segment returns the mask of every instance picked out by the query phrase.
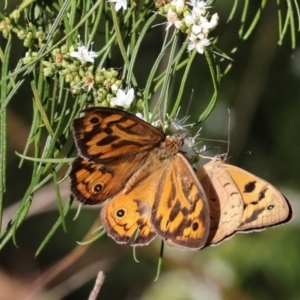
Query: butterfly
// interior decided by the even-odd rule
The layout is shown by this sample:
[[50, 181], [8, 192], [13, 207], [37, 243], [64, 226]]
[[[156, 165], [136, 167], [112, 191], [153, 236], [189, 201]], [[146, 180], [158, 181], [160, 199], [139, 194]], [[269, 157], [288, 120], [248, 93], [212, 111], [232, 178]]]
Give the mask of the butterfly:
[[158, 235], [171, 247], [197, 250], [204, 247], [209, 233], [209, 206], [203, 189], [193, 169], [184, 154], [179, 152], [179, 148], [183, 145], [185, 134], [167, 137], [159, 130], [136, 116], [124, 111], [113, 108], [90, 108], [85, 111], [85, 116], [74, 120], [72, 130], [75, 141], [80, 155], [73, 163], [70, 175], [71, 181], [71, 191], [78, 200], [86, 204], [94, 204], [101, 203], [109, 198], [113, 199], [104, 205], [101, 211], [101, 222], [108, 235], [119, 243], [125, 243], [131, 240], [131, 245], [147, 245]]
[[166, 137], [161, 131], [134, 115], [117, 108], [86, 108], [84, 116], [74, 120], [72, 130], [80, 156], [74, 160], [70, 176], [72, 194], [84, 204], [99, 204], [112, 197], [111, 201], [105, 203], [101, 211], [101, 222], [108, 235], [120, 244], [129, 242], [134, 246], [148, 245], [158, 234], [170, 247], [194, 250], [219, 243], [237, 232], [262, 230], [267, 227], [281, 224], [291, 220], [292, 210], [287, 200], [273, 186], [256, 176], [236, 167], [226, 164], [223, 159], [217, 158], [206, 164], [196, 173], [180, 148], [184, 142], [185, 134]]
[[197, 176], [202, 185], [209, 202], [210, 220], [210, 232], [205, 246], [215, 245], [231, 237], [236, 233], [241, 232], [245, 232], [260, 231], [267, 228], [285, 223], [291, 220], [293, 216], [293, 210], [287, 199], [273, 186], [269, 183], [253, 174], [235, 166], [225, 163], [224, 157], [220, 156], [207, 163], [197, 172]]

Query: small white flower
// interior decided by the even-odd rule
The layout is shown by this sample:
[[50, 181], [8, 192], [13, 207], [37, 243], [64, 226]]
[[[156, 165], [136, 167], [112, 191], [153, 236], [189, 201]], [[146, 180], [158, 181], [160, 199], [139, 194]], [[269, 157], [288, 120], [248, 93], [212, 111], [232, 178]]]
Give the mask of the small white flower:
[[207, 3], [209, 1], [196, 0], [192, 0], [189, 2], [186, 3], [190, 5], [194, 8], [198, 8], [201, 15], [205, 15], [208, 8], [212, 7], [210, 6], [208, 6]]
[[89, 92], [91, 91], [94, 86], [94, 77], [92, 76], [88, 76], [84, 78], [84, 84], [83, 88], [87, 88]]
[[122, 8], [124, 9], [122, 10], [127, 10], [127, 0], [111, 0], [107, 2], [115, 2], [115, 10], [118, 11]]
[[167, 25], [166, 30], [167, 30], [174, 24], [176, 24], [174, 23], [179, 20], [178, 19], [177, 13], [176, 13], [170, 8], [169, 7], [167, 14]]
[[70, 53], [70, 56], [79, 59], [82, 63], [89, 62], [93, 63], [94, 62], [94, 58], [98, 56], [98, 54], [97, 53], [93, 51], [89, 51], [87, 47], [82, 45], [79, 45], [77, 51], [74, 51]]
[[144, 120], [145, 120], [143, 114], [138, 112], [137, 114], [136, 112], [136, 116], [141, 119]]
[[[209, 21], [208, 21], [206, 17], [204, 17], [200, 14], [199, 13], [197, 9], [193, 8], [190, 15], [186, 15], [185, 18], [185, 22], [188, 24], [195, 24], [199, 25], [203, 24], [203, 27], [208, 27], [208, 26], [212, 27], [212, 26]], [[209, 23], [209, 25], [207, 24], [205, 23]]]
[[89, 93], [93, 88], [94, 86], [94, 77], [92, 76], [86, 76], [88, 77], [84, 77], [82, 81], [79, 82], [73, 86], [73, 90], [78, 90], [78, 93], [81, 90], [87, 89]]
[[176, 20], [178, 21], [175, 21], [174, 25], [177, 29], [181, 29], [183, 26], [183, 22], [180, 20]]
[[199, 154], [201, 154], [206, 152], [207, 151], [206, 146], [207, 145], [205, 145], [196, 152]]
[[184, 143], [184, 144], [190, 148], [192, 148], [194, 146], [195, 142], [195, 138], [191, 136], [187, 136], [186, 138], [185, 136]]
[[186, 23], [186, 24], [190, 25], [195, 24], [195, 20], [193, 14], [188, 14], [190, 15], [186, 15], [184, 18], [184, 19]]
[[174, 0], [170, 2], [171, 5], [176, 7], [176, 12], [178, 13], [182, 12], [185, 6], [185, 1], [183, 0]]
[[217, 13], [213, 14], [210, 20], [210, 21], [212, 28], [212, 29], [216, 27], [218, 25], [219, 17]]
[[177, 118], [177, 114], [175, 118], [174, 116], [174, 118], [171, 122], [170, 126], [170, 130], [174, 131], [175, 132], [180, 131], [178, 130], [182, 131], [186, 131], [186, 127], [191, 126], [188, 124], [189, 125], [185, 125], [185, 124], [189, 118], [189, 116], [183, 117], [185, 118], [179, 119]]
[[194, 24], [192, 27], [192, 34], [197, 35], [201, 33], [203, 28], [201, 27], [203, 26], [199, 25]]
[[171, 132], [175, 132], [182, 131], [187, 132], [186, 127], [188, 127], [192, 125], [190, 124], [186, 124], [186, 123], [190, 117], [191, 116], [186, 116], [181, 119], [178, 118], [179, 113], [181, 108], [179, 107], [174, 117], [170, 120], [168, 113], [167, 116], [170, 121], [170, 125], [169, 130], [170, 128]]
[[190, 160], [189, 161], [194, 163], [195, 157], [196, 157], [195, 148], [195, 142], [196, 142], [194, 138], [192, 137], [188, 131], [186, 131], [186, 135], [184, 138], [184, 142], [182, 146], [180, 147], [180, 151], [184, 152], [186, 157]]
[[153, 118], [153, 115], [150, 111], [148, 114], [148, 118], [146, 121], [146, 119], [142, 113], [136, 113], [136, 116], [145, 121], [148, 122], [147, 120], [152, 120], [151, 125], [157, 128], [159, 127], [160, 129], [162, 126], [165, 131], [168, 127], [168, 122], [164, 122], [164, 123], [160, 120], [158, 119], [158, 115], [155, 115]]
[[208, 46], [211, 44], [210, 40], [205, 37], [206, 36], [200, 33], [201, 34], [197, 35], [191, 34], [189, 37], [190, 42], [187, 48], [188, 51], [190, 51], [196, 48], [197, 52], [201, 54], [203, 54], [204, 50], [204, 47]]
[[116, 84], [113, 84], [111, 87], [111, 91], [116, 94], [119, 88]]
[[191, 136], [187, 136], [184, 141], [189, 145], [187, 146], [194, 147], [197, 145], [197, 139], [199, 139], [199, 136], [200, 138], [202, 128], [198, 128], [200, 129], [197, 131], [195, 135]]
[[129, 108], [131, 104], [134, 99], [134, 90], [132, 87], [131, 90], [130, 88], [126, 94], [122, 89], [118, 89], [117, 94], [116, 92], [116, 97], [113, 97], [111, 100], [115, 105], [120, 106], [125, 108]]
[[199, 153], [202, 153], [206, 148], [205, 146], [201, 147], [203, 148], [199, 150], [197, 146], [199, 143], [199, 141], [196, 141], [199, 139], [201, 131], [202, 128], [200, 128], [195, 135], [191, 136], [187, 131], [187, 133], [186, 137], [184, 139], [184, 143], [182, 147], [181, 146], [181, 151], [185, 152], [186, 155], [190, 161], [191, 162], [194, 164], [199, 160]]
[[[137, 114], [136, 112], [136, 116], [143, 120], [147, 122], [147, 121], [143, 114], [138, 112]], [[152, 126], [157, 127], [158, 125], [158, 121], [153, 121], [151, 124]], [[150, 111], [148, 114], [148, 119], [152, 119], [152, 115], [153, 115]]]

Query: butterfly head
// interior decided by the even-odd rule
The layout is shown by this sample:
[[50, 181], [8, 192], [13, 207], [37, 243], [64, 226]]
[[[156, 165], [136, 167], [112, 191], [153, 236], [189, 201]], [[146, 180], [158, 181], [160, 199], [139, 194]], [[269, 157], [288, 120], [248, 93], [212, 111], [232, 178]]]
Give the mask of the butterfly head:
[[168, 158], [175, 155], [175, 154], [179, 152], [179, 148], [183, 146], [184, 142], [184, 139], [186, 135], [185, 133], [181, 134], [176, 134], [173, 136], [166, 138], [162, 143], [159, 149], [159, 154], [160, 158]]

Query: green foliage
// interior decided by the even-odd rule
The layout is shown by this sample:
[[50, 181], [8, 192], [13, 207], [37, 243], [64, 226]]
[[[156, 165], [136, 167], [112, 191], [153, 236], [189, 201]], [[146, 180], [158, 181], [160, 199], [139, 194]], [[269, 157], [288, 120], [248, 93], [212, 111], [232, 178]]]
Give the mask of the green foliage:
[[[0, 82], [1, 93], [0, 122], [0, 225], [5, 210], [9, 205], [16, 204], [9, 220], [1, 230], [0, 245], [5, 257], [10, 257], [5, 251], [11, 247], [11, 239], [16, 246], [28, 233], [19, 234], [26, 226], [25, 220], [31, 215], [38, 191], [50, 184], [57, 200], [56, 214], [50, 214], [51, 224], [45, 224], [42, 216], [29, 232], [39, 229], [43, 231], [42, 237], [34, 241], [34, 250], [39, 256], [60, 244], [66, 252], [71, 252], [74, 242], [82, 237], [73, 232], [74, 227], [79, 233], [90, 221], [90, 215], [83, 210], [75, 221], [71, 220], [73, 200], [72, 196], [62, 196], [61, 183], [68, 178], [68, 165], [76, 154], [70, 130], [73, 119], [87, 106], [116, 106], [112, 101], [118, 89], [135, 89], [135, 99], [127, 109], [133, 112], [143, 112], [146, 120], [158, 114], [163, 123], [177, 117], [179, 109], [191, 108], [192, 126], [203, 122], [204, 128], [209, 115], [213, 119], [218, 98], [231, 97], [239, 75], [235, 78], [229, 77], [236, 60], [252, 55], [243, 48], [247, 40], [252, 38], [267, 10], [267, 17], [277, 12], [278, 28], [278, 44], [284, 46], [284, 38], [289, 41], [292, 49], [296, 48], [296, 39], [300, 26], [296, 21], [299, 17], [298, 1], [277, 1], [272, 10], [268, 10], [267, 0], [254, 5], [251, 1], [217, 1], [210, 3], [212, 11], [217, 11], [220, 17], [220, 23], [209, 35], [212, 43], [204, 47], [203, 56], [195, 50], [187, 51], [191, 26], [182, 23], [178, 28], [165, 30], [166, 15], [170, 9], [177, 11], [168, 1], [145, 1], [128, 3], [128, 9], [116, 11], [114, 3], [101, 0], [93, 1], [48, 1], [26, 0], [19, 3], [13, 0], [0, 8], [0, 33], [3, 37], [0, 46], [1, 73]], [[279, 245], [291, 243], [284, 235], [296, 236], [296, 228], [292, 233], [287, 229], [279, 234], [276, 240], [266, 238], [263, 242], [271, 246], [265, 247], [259, 244], [252, 249], [252, 240], [246, 236], [228, 244], [223, 250], [212, 250], [212, 255], [219, 254], [222, 261], [220, 269], [235, 273], [239, 279], [232, 281], [230, 287], [215, 279], [224, 296], [236, 284], [236, 292], [242, 292], [255, 299], [279, 298], [288, 295], [290, 299], [298, 297], [294, 273], [299, 264], [296, 249], [300, 242], [293, 240], [294, 246], [287, 251], [296, 266], [286, 263]], [[138, 249], [136, 255], [141, 264], [147, 260], [150, 275], [129, 255], [126, 264], [132, 270], [128, 277], [122, 273], [115, 284], [108, 279], [108, 285], [115, 289], [119, 279], [125, 295], [141, 283], [138, 295], [145, 291], [144, 299], [158, 298], [149, 282], [155, 279], [156, 266], [160, 247], [151, 246], [150, 250]], [[182, 280], [182, 285], [192, 289], [200, 282], [203, 288], [204, 271], [195, 270], [209, 266], [198, 258], [202, 255], [212, 262], [207, 249], [190, 257], [175, 252], [176, 259], [168, 251], [163, 264], [167, 272], [161, 274], [158, 282], [177, 282], [186, 276], [192, 283]], [[16, 149], [9, 146], [9, 125], [11, 108], [23, 115], [31, 125], [23, 149], [17, 150], [23, 154], [14, 154]], [[120, 248], [127, 254], [131, 252], [102, 238], [94, 244], [98, 255], [107, 255], [120, 266]], [[18, 158], [19, 169], [13, 174], [14, 185], [8, 175], [13, 166], [10, 155]], [[75, 55], [83, 45], [88, 53], [88, 60], [78, 59]], [[176, 288], [168, 286], [164, 292], [158, 291], [163, 300]], [[21, 200], [17, 202], [11, 195], [16, 183]], [[186, 5], [179, 15], [181, 22], [190, 11]], [[136, 273], [143, 274], [140, 283], [128, 278]], [[65, 241], [65, 234], [60, 232], [61, 228], [74, 238], [71, 242]], [[119, 269], [113, 269], [112, 264], [105, 266], [117, 277]], [[260, 140], [253, 139], [252, 149], [260, 146]], [[104, 288], [103, 292], [109, 300], [112, 292]], [[290, 128], [280, 128], [283, 137]], [[265, 288], [261, 288], [255, 278], [261, 279]], [[174, 299], [192, 299], [192, 296], [182, 297], [178, 295]], [[192, 88], [196, 91], [190, 102], [190, 96]], [[224, 261], [231, 266], [222, 268]], [[293, 161], [285, 163], [293, 168]], [[267, 288], [276, 292], [268, 293]], [[222, 91], [224, 80], [226, 89]], [[87, 239], [94, 242], [93, 236]], [[101, 230], [98, 236], [104, 236]]]

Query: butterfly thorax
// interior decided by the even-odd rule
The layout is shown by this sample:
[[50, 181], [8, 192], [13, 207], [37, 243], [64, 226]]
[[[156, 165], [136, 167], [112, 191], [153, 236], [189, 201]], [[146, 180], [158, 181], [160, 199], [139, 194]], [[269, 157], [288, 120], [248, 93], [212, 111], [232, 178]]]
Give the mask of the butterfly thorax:
[[158, 156], [160, 159], [164, 159], [169, 158], [173, 156], [180, 151], [179, 150], [179, 149], [184, 143], [185, 134], [180, 134], [182, 135], [175, 135], [171, 137], [165, 139], [164, 143], [163, 141], [162, 143], [158, 150]]
[[164, 140], [159, 147], [156, 148], [152, 151], [144, 162], [136, 172], [131, 176], [126, 185], [123, 191], [125, 194], [132, 190], [136, 185], [138, 183], [148, 177], [152, 173], [154, 169], [160, 168], [161, 165], [164, 164], [164, 160], [169, 159], [175, 155], [179, 152], [179, 148], [183, 145], [183, 140], [186, 135], [175, 135]]

